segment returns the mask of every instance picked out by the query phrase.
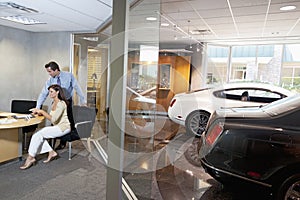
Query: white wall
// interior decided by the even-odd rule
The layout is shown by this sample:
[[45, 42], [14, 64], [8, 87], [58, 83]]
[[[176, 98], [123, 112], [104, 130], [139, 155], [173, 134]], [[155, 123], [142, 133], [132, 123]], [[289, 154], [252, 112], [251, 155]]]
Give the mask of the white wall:
[[[12, 99], [37, 99], [42, 87], [49, 76], [44, 67], [45, 64], [52, 60], [56, 61], [60, 66], [62, 70], [68, 71], [70, 66], [71, 60], [70, 56], [71, 48], [71, 34], [66, 32], [48, 33], [36, 33], [0, 26], [0, 97], [0, 111], [10, 111], [10, 104]], [[45, 104], [49, 104], [48, 100]]]

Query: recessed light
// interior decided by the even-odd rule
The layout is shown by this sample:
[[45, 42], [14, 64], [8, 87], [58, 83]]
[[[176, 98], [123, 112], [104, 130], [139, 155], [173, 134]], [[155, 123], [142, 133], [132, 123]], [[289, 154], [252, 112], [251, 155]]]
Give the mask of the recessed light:
[[155, 17], [147, 17], [146, 20], [149, 21], [156, 21], [158, 19]]
[[170, 25], [167, 23], [161, 23], [161, 26], [166, 27]]
[[88, 52], [98, 52], [98, 50], [96, 49], [88, 49]]
[[1, 2], [0, 5], [1, 9], [5, 9], [7, 11], [15, 14], [16, 13], [38, 13], [38, 11], [34, 9], [27, 7], [11, 2]]
[[197, 34], [204, 35], [211, 34], [211, 31], [207, 29], [200, 29], [196, 30], [192, 30], [189, 32], [193, 35], [199, 35]]
[[16, 16], [6, 16], [0, 17], [2, 19], [3, 19], [11, 21], [18, 23], [20, 23], [26, 25], [42, 24], [47, 24], [44, 22], [42, 22], [38, 20], [36, 20], [32, 18], [25, 17], [25, 16], [18, 15]]
[[289, 6], [284, 6], [279, 9], [282, 11], [288, 11], [296, 9], [296, 6], [292, 5], [287, 5]]
[[94, 42], [98, 41], [98, 37], [82, 37], [82, 39], [90, 41], [96, 41]]

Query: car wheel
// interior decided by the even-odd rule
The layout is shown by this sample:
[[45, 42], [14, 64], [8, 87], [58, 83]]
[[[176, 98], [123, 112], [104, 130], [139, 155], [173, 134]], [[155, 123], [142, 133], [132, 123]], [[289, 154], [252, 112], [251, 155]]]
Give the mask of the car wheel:
[[186, 130], [188, 134], [192, 134], [194, 135], [201, 136], [201, 135], [205, 129], [207, 125], [210, 115], [211, 114], [205, 111], [194, 111], [190, 113], [186, 119], [185, 124]]
[[276, 198], [276, 200], [286, 200], [299, 199], [300, 197], [300, 174], [297, 174], [290, 177], [283, 182], [279, 188]]
[[184, 155], [187, 161], [191, 164], [195, 166], [201, 166], [201, 162], [199, 156], [199, 151], [201, 142], [201, 138], [200, 138], [196, 136], [193, 141], [184, 153]]

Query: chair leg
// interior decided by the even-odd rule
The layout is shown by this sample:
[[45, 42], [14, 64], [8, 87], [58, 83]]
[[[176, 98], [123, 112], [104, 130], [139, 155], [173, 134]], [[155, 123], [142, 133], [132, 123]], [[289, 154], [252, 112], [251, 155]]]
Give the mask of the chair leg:
[[69, 160], [71, 160], [71, 154], [72, 146], [72, 142], [68, 142], [69, 150]]
[[51, 146], [54, 150], [55, 149], [56, 139], [57, 138], [51, 138]]
[[91, 138], [89, 138], [91, 137], [87, 138], [87, 145], [89, 153], [91, 153]]
[[27, 148], [27, 132], [25, 132], [24, 135], [24, 149], [26, 152]]

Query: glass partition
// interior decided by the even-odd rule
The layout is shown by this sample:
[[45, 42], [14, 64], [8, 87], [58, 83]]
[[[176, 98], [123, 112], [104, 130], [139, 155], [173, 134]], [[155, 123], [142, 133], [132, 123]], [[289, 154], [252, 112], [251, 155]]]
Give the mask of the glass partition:
[[[123, 177], [137, 197], [142, 196], [150, 199], [154, 195], [151, 194], [152, 188], [153, 172], [155, 171], [156, 165], [153, 155], [155, 151], [155, 140], [156, 134], [160, 131], [161, 127], [158, 123], [156, 114], [157, 108], [157, 103], [156, 99], [158, 79], [159, 35], [159, 17], [156, 11], [160, 11], [160, 0], [153, 0], [151, 1], [143, 1], [130, 10], [128, 39], [129, 45], [127, 71], [126, 110], [125, 123], [124, 158], [124, 166]], [[144, 191], [150, 191], [145, 195]]]
[[[149, 1], [141, 1], [129, 10], [128, 52], [125, 52], [127, 72], [124, 76], [126, 77], [126, 95], [124, 120], [125, 124], [124, 131], [124, 146], [121, 150], [124, 157], [123, 169], [122, 173], [123, 178], [136, 196], [155, 200], [158, 194], [154, 192], [156, 171], [173, 164], [178, 157], [177, 152], [184, 152], [186, 149], [175, 149], [168, 143], [174, 139], [176, 140], [181, 127], [177, 124], [170, 122], [167, 111], [170, 101], [175, 94], [187, 92], [192, 81], [196, 82], [202, 79], [191, 79], [191, 57], [196, 55], [186, 51], [176, 52], [167, 50], [161, 51], [160, 46], [161, 16], [160, 12], [161, 0], [153, 0]], [[203, 70], [199, 60], [193, 64], [201, 66], [196, 70], [205, 71], [206, 84], [222, 83], [229, 81], [267, 81], [276, 84], [280, 84], [280, 75], [283, 86], [297, 89], [300, 85], [298, 80], [300, 71], [299, 62], [291, 52], [295, 52], [292, 45], [286, 45], [283, 52], [283, 45], [224, 46], [208, 45], [205, 53], [208, 58]], [[92, 137], [94, 144], [92, 155], [101, 161], [107, 159], [108, 127], [109, 118], [108, 113], [109, 108], [108, 91], [111, 76], [109, 67], [111, 62], [110, 57], [111, 26], [108, 26], [99, 33], [91, 34], [74, 34], [74, 65], [79, 81], [85, 81], [87, 97], [89, 107], [96, 107], [97, 117]], [[269, 74], [270, 69], [275, 73]], [[200, 56], [202, 60], [202, 51]], [[283, 57], [281, 52], [285, 53]], [[281, 69], [282, 59], [283, 64]]]
[[[153, 182], [156, 170], [164, 167], [170, 164], [170, 160], [166, 153], [165, 147], [168, 141], [176, 135], [179, 126], [170, 122], [167, 115], [167, 111], [169, 103], [175, 92], [188, 91], [189, 56], [180, 56], [170, 53], [160, 54], [159, 49], [160, 27], [160, 0], [153, 0], [151, 1], [141, 1], [130, 9], [129, 16], [128, 45], [128, 52], [124, 52], [128, 60], [127, 66], [126, 83], [126, 110], [124, 118], [125, 124], [124, 135], [125, 133], [124, 149], [121, 149], [124, 159], [123, 178], [136, 196], [142, 196], [145, 198], [153, 199], [157, 194], [153, 192]], [[86, 74], [86, 86], [88, 105], [90, 107], [95, 107], [97, 111], [97, 119], [95, 124], [93, 133], [94, 151], [92, 155], [99, 159], [99, 151], [103, 158], [107, 157], [107, 146], [108, 122], [110, 119], [108, 115], [108, 92], [110, 77], [109, 63], [114, 62], [109, 60], [111, 27], [109, 26], [98, 34], [74, 34], [74, 41], [77, 51], [74, 55], [74, 62], [79, 59], [78, 66], [78, 70], [80, 75]], [[181, 61], [176, 66], [176, 61]], [[144, 195], [144, 191], [150, 192]]]

